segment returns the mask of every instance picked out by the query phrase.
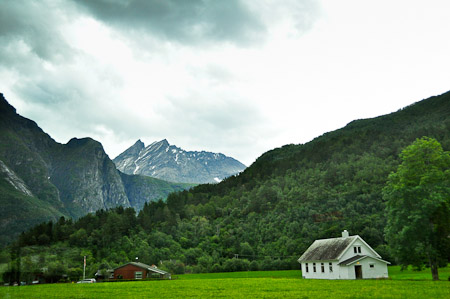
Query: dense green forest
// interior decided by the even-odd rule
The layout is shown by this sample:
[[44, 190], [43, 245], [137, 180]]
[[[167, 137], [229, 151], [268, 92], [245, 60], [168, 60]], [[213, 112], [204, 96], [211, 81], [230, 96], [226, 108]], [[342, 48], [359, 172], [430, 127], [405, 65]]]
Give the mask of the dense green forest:
[[382, 192], [389, 174], [399, 166], [399, 153], [416, 139], [425, 136], [437, 139], [447, 152], [450, 148], [450, 92], [417, 103], [389, 115], [352, 122], [342, 129], [325, 134], [304, 145], [289, 145], [267, 152], [241, 174], [229, 178], [218, 184], [199, 185], [189, 190], [169, 194], [167, 201], [147, 202], [137, 216], [132, 208], [118, 208], [84, 216], [75, 222], [62, 218], [56, 223], [44, 223], [21, 235], [17, 242], [3, 251], [0, 262], [9, 262], [8, 270], [22, 269], [32, 272], [47, 266], [49, 273], [68, 273], [71, 279], [81, 276], [82, 256], [88, 255], [88, 272], [90, 277], [99, 269], [111, 268], [138, 257], [141, 262], [158, 265], [174, 272], [206, 272], [268, 269], [288, 269], [299, 268], [296, 260], [315, 239], [337, 237], [343, 229], [359, 235], [385, 259], [395, 263], [394, 257], [389, 254], [384, 234], [386, 215]]

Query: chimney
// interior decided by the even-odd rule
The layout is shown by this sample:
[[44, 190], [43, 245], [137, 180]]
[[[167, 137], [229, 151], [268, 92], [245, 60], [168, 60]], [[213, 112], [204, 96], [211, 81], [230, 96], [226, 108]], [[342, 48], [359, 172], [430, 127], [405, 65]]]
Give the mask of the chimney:
[[349, 234], [347, 230], [344, 230], [342, 233], [342, 238], [345, 238], [349, 237]]

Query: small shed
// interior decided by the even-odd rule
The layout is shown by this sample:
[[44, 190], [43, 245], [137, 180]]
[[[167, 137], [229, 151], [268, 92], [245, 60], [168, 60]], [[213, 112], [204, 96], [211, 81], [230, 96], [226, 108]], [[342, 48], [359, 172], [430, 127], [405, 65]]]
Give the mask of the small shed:
[[127, 279], [125, 280], [140, 279], [154, 278], [161, 279], [171, 279], [171, 274], [167, 272], [157, 268], [156, 266], [151, 266], [138, 262], [130, 262], [114, 269], [114, 273], [113, 275], [114, 279]]
[[322, 239], [314, 241], [312, 245], [308, 248], [298, 260], [301, 265], [303, 278], [322, 279], [359, 279], [382, 278], [388, 278], [388, 273], [387, 264], [391, 264], [383, 260], [379, 254], [373, 249], [358, 235], [350, 236], [345, 229], [342, 233], [342, 237], [338, 238]]

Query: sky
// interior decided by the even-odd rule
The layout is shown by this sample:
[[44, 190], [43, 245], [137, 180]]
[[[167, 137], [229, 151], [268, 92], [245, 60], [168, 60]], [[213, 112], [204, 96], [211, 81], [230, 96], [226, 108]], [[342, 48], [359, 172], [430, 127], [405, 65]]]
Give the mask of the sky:
[[413, 103], [450, 90], [450, 0], [376, 0], [225, 0], [100, 0], [86, 1], [64, 0], [0, 0], [0, 91], [21, 115], [36, 121], [41, 128], [60, 143], [66, 143], [72, 138], [91, 137], [101, 142], [111, 160], [141, 138], [146, 145], [164, 139], [186, 150], [219, 152], [237, 159], [248, 166], [264, 152], [283, 145], [305, 143], [327, 132], [339, 129], [355, 119], [371, 118], [393, 112]]

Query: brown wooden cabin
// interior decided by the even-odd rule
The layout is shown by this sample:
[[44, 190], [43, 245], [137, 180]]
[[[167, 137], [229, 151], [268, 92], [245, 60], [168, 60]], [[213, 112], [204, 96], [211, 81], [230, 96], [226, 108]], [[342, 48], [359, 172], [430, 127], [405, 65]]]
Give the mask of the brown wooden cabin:
[[156, 266], [150, 266], [142, 263], [136, 262], [130, 262], [126, 264], [118, 267], [114, 269], [114, 273], [113, 275], [114, 279], [123, 279], [127, 280], [140, 279], [154, 278], [159, 279], [171, 279], [171, 274], [167, 272], [157, 268]]

